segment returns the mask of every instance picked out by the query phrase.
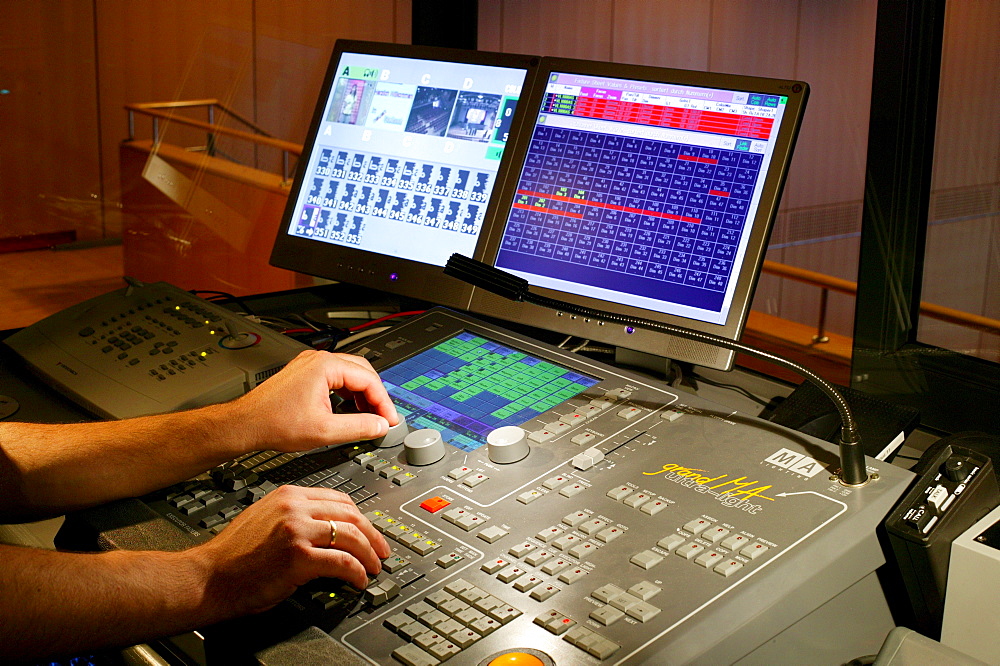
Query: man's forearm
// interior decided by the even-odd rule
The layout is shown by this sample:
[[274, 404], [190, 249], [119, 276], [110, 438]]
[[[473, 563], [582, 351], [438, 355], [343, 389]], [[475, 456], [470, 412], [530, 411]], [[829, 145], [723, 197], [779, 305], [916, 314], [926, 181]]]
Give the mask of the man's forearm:
[[197, 558], [189, 553], [115, 552], [100, 554], [64, 553], [0, 545], [0, 640], [0, 662], [52, 655], [60, 655], [111, 646], [126, 646], [159, 636], [170, 635], [220, 620], [219, 611], [205, 602], [204, 591], [208, 573]]
[[0, 423], [0, 500], [0, 521], [28, 520], [54, 515], [124, 497], [140, 495], [195, 475], [215, 465], [252, 449], [252, 442], [237, 402], [192, 411], [120, 421], [59, 425], [15, 423]]

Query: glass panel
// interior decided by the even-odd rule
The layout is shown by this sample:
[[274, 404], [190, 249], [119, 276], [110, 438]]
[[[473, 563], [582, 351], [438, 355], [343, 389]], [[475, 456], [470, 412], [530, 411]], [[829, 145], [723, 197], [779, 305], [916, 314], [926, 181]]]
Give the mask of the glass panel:
[[[945, 22], [931, 198], [921, 301], [951, 309], [951, 322], [938, 317], [925, 306], [919, 319], [918, 341], [992, 361], [1000, 361], [1000, 126], [996, 120], [1000, 115], [1000, 39], [1000, 0], [981, 0], [977, 2], [949, 1]], [[967, 318], [978, 316], [967, 323], [954, 323], [954, 318]]]

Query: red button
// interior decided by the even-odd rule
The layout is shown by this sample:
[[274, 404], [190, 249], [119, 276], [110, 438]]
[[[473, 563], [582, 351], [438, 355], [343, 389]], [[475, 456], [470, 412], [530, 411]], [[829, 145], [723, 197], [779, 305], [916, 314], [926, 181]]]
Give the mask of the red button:
[[420, 507], [432, 513], [434, 513], [450, 505], [450, 502], [440, 497], [433, 497], [428, 499], [427, 499], [420, 504]]

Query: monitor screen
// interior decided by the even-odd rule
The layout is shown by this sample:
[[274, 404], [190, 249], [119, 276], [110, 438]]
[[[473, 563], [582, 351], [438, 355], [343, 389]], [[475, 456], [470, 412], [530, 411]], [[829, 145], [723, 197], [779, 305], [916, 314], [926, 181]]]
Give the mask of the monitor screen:
[[[597, 309], [646, 318], [737, 339], [743, 329], [809, 88], [802, 82], [559, 59], [544, 59], [537, 75], [537, 86], [521, 101], [531, 114], [508, 151], [507, 174], [490, 210], [491, 232], [480, 259], [528, 280], [537, 293]], [[565, 333], [685, 361], [729, 369], [734, 353], [646, 331], [568, 316], [531, 305], [500, 303], [498, 297], [477, 289], [471, 306], [474, 310], [520, 320]]]
[[488, 434], [494, 429], [507, 425], [519, 425], [578, 395], [599, 382], [598, 378], [589, 376], [475, 334], [465, 331], [379, 372], [400, 416], [404, 416], [411, 429], [431, 428], [441, 431], [445, 442], [464, 451], [471, 451], [484, 445]]
[[527, 56], [400, 45], [337, 41], [270, 262], [279, 267], [457, 307], [466, 307], [472, 288], [442, 274], [442, 267], [453, 252], [473, 254], [504, 149], [516, 118], [515, 109], [531, 65]]

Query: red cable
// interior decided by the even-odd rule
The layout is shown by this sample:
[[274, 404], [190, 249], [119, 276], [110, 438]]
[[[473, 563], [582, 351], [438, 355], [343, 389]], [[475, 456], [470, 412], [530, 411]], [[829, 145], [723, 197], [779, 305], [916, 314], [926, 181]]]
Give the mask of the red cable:
[[357, 325], [348, 329], [350, 331], [357, 331], [389, 319], [401, 317], [421, 314], [426, 311], [407, 311], [405, 312], [401, 312], [388, 315], [372, 320], [363, 324]]

